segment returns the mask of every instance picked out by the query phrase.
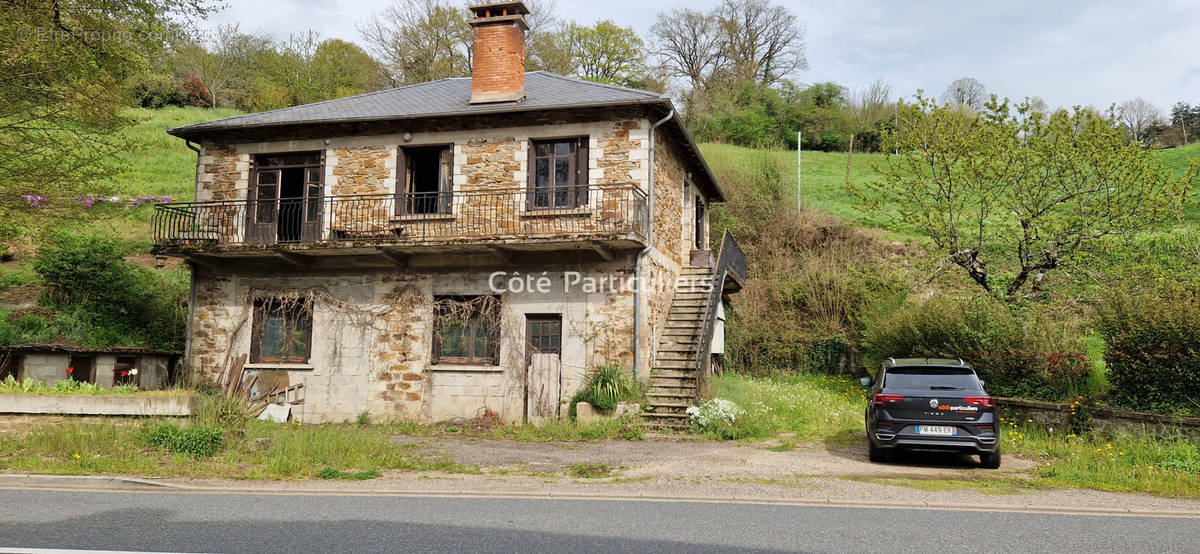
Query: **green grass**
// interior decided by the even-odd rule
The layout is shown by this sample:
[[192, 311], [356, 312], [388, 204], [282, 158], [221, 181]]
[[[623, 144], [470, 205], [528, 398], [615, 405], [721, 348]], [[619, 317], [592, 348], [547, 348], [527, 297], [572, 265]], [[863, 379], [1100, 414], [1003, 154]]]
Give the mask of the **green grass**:
[[728, 373], [714, 380], [714, 390], [717, 397], [733, 401], [746, 411], [746, 415], [734, 425], [740, 427], [744, 438], [764, 438], [783, 433], [791, 434], [793, 440], [820, 440], [845, 441], [851, 434], [861, 432], [865, 396], [862, 387], [855, 381], [845, 378], [820, 375], [803, 375], [784, 377], [752, 378], [733, 373]]
[[1165, 496], [1200, 498], [1200, 445], [1181, 437], [1161, 439], [1149, 436], [1118, 433], [1110, 437], [1094, 436], [1076, 436], [1059, 432], [1053, 433], [1038, 426], [1004, 421], [1003, 444], [1006, 454], [1017, 454], [1034, 457], [1043, 462], [1035, 471], [1037, 476], [1048, 484], [1117, 492], [1142, 492]]
[[184, 140], [167, 134], [169, 128], [241, 115], [238, 110], [169, 107], [155, 110], [138, 108], [127, 109], [123, 114], [136, 122], [132, 125], [122, 130], [120, 136], [136, 146], [118, 155], [117, 161], [120, 169], [108, 182], [120, 196], [146, 195], [162, 196], [166, 195], [184, 201], [193, 200], [196, 168], [196, 153], [188, 149]]
[[110, 389], [90, 383], [71, 380], [63, 380], [51, 385], [28, 378], [18, 381], [13, 376], [9, 376], [0, 383], [0, 394], [27, 394], [61, 396], [111, 395], [162, 396], [181, 396], [193, 394], [192, 389], [176, 388], [157, 390], [140, 390], [134, 385], [118, 385]]

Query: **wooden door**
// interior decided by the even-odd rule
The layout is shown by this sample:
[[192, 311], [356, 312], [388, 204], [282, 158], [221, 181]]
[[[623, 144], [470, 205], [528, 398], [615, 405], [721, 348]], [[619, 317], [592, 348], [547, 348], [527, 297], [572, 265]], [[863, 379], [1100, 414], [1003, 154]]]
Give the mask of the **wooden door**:
[[282, 177], [282, 170], [258, 170], [255, 174], [255, 181], [247, 214], [247, 224], [246, 241], [250, 243], [263, 243], [274, 242], [276, 238], [279, 215], [279, 194]]
[[527, 320], [527, 366], [525, 383], [526, 397], [526, 421], [536, 422], [551, 418], [558, 419], [561, 415], [561, 315], [528, 315]]
[[323, 202], [322, 172], [320, 167], [305, 168], [304, 183], [304, 198], [303, 221], [301, 227], [301, 234], [300, 241], [309, 242], [320, 240], [322, 236]]

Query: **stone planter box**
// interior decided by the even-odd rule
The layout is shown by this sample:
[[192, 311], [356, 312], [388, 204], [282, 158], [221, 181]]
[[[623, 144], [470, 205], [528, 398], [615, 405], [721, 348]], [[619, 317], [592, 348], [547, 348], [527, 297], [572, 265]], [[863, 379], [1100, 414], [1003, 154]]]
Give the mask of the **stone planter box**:
[[193, 396], [84, 395], [0, 394], [0, 413], [9, 414], [79, 415], [90, 416], [167, 416], [178, 417], [191, 415]]

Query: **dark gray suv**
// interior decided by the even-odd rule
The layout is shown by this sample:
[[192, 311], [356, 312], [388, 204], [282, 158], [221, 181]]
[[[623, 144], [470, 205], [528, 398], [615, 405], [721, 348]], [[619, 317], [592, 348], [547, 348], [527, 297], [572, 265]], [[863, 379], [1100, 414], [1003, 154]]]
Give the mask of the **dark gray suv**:
[[866, 430], [869, 442], [869, 457], [872, 462], [885, 462], [896, 449], [945, 450], [979, 454], [982, 468], [999, 469], [1001, 462], [1001, 450], [993, 402], [984, 389], [984, 384], [969, 365], [960, 360], [925, 358], [894, 358], [885, 361], [874, 379], [862, 378], [862, 384], [871, 388], [866, 414]]

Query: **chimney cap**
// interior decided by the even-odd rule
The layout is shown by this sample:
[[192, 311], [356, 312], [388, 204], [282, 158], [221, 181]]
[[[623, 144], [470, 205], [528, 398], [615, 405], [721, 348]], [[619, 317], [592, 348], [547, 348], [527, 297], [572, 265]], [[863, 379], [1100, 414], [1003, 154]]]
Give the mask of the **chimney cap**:
[[477, 4], [469, 7], [477, 19], [487, 19], [504, 16], [525, 15], [532, 13], [521, 0], [511, 1]]

